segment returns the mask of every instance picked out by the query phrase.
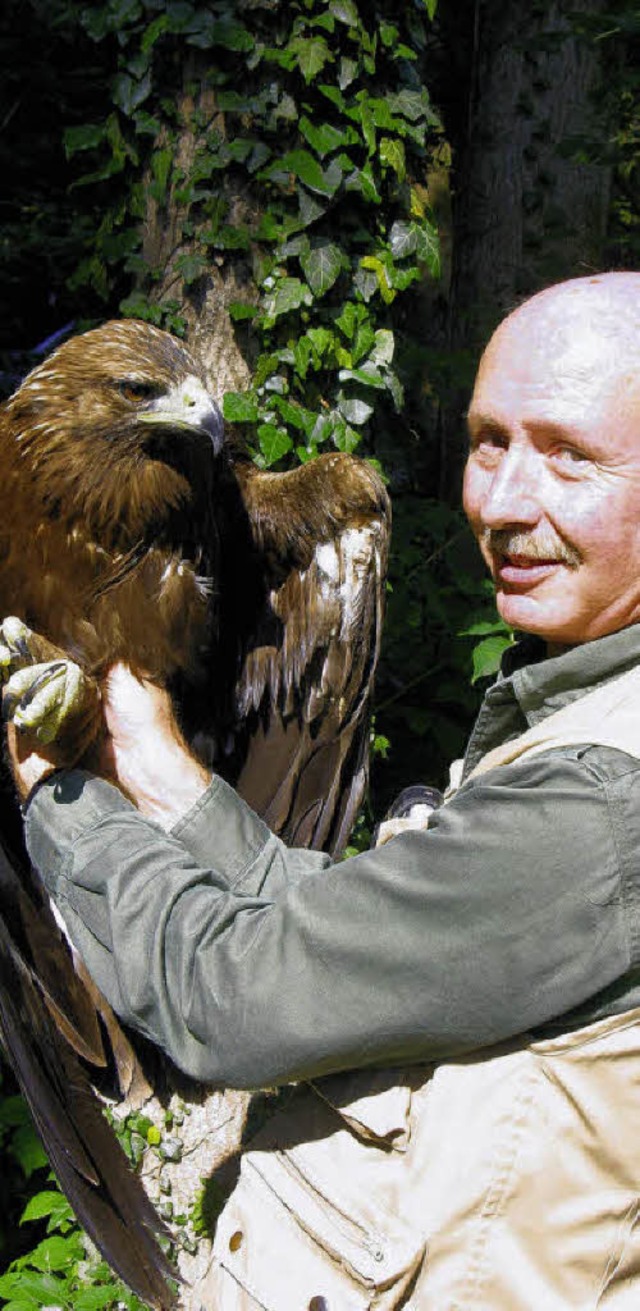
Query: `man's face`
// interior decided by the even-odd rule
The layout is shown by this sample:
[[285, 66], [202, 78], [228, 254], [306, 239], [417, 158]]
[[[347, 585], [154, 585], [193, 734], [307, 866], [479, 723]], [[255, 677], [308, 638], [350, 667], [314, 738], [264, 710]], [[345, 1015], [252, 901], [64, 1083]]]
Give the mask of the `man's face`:
[[504, 323], [491, 342], [481, 364], [469, 414], [471, 446], [464, 481], [464, 507], [495, 582], [499, 613], [513, 627], [540, 635], [552, 644], [569, 645], [590, 640], [640, 620], [640, 385], [638, 351], [626, 351], [619, 338], [599, 332], [597, 316], [578, 305], [558, 309], [551, 296], [549, 304], [532, 302]]

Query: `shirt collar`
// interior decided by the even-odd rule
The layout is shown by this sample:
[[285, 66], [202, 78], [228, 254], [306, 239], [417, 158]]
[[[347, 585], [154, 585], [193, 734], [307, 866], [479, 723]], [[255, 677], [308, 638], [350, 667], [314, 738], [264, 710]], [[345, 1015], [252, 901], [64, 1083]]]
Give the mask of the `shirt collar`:
[[506, 654], [508, 658], [503, 662], [503, 682], [510, 682], [521, 710], [530, 726], [578, 698], [592, 688], [620, 675], [640, 662], [640, 623], [628, 628], [568, 649], [558, 656], [546, 657], [544, 643], [538, 638], [527, 636]]
[[500, 674], [486, 695], [469, 741], [464, 763], [464, 777], [472, 770], [486, 751], [517, 736], [552, 713], [571, 703], [593, 687], [607, 682], [640, 662], [640, 623], [599, 639], [570, 648], [559, 656], [546, 657], [546, 644], [539, 638], [527, 635], [506, 652]]

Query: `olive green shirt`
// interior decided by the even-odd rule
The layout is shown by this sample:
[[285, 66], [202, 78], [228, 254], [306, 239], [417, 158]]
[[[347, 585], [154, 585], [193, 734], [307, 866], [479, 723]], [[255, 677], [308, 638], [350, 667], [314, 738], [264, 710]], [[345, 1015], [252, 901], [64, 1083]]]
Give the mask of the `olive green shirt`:
[[[92, 974], [122, 1019], [163, 1047], [178, 1064], [199, 1079], [235, 1086], [261, 1086], [349, 1067], [446, 1058], [528, 1030], [564, 1029], [640, 1003], [640, 761], [612, 748], [575, 746], [550, 750], [466, 781], [453, 800], [433, 815], [429, 830], [404, 833], [381, 848], [336, 864], [323, 854], [286, 848], [219, 777], [169, 835], [139, 814], [114, 787], [79, 770], [55, 775], [37, 789], [26, 811], [28, 849]], [[485, 752], [640, 661], [640, 625], [545, 660], [537, 639], [524, 639], [485, 699], [465, 757], [466, 775]]]

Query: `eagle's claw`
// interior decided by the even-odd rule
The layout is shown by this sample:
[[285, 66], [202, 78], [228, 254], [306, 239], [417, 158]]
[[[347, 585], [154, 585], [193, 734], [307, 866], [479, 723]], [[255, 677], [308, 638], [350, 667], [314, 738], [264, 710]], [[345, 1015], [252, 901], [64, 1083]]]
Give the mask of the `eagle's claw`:
[[5, 687], [3, 698], [3, 712], [5, 719], [11, 719], [19, 730], [33, 734], [42, 745], [49, 744], [58, 738], [64, 724], [84, 710], [85, 694], [85, 677], [79, 667], [71, 660], [57, 660], [51, 662], [26, 666], [12, 674]]
[[29, 666], [67, 658], [65, 653], [47, 639], [29, 628], [23, 621], [15, 616], [8, 616], [0, 624], [0, 686], [17, 671]]
[[30, 652], [29, 645], [29, 638], [33, 636], [31, 630], [19, 619], [14, 616], [9, 616], [0, 625], [0, 682], [4, 682], [9, 677], [11, 673], [33, 662], [37, 657]]
[[101, 700], [98, 684], [73, 661], [46, 639], [33, 632], [19, 619], [11, 615], [0, 624], [0, 685], [4, 684], [2, 699], [2, 713], [5, 721], [11, 720], [19, 731], [31, 733], [41, 745], [59, 744], [66, 762], [74, 763], [96, 737], [101, 725]]

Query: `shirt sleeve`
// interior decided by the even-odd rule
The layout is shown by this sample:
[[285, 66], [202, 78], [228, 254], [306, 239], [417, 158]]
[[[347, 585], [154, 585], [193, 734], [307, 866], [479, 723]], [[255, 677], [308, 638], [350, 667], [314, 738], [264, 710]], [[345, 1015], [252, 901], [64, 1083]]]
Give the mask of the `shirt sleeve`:
[[359, 1066], [449, 1058], [547, 1023], [619, 979], [632, 964], [625, 896], [605, 783], [581, 758], [550, 752], [471, 781], [433, 817], [428, 831], [405, 833], [378, 849], [336, 864], [318, 853], [288, 850], [220, 779], [171, 835], [140, 816], [113, 787], [76, 771], [54, 777], [37, 791], [28, 809], [26, 827], [29, 850], [95, 980], [122, 1018], [156, 1042], [187, 1072], [209, 1082], [252, 1088]]

